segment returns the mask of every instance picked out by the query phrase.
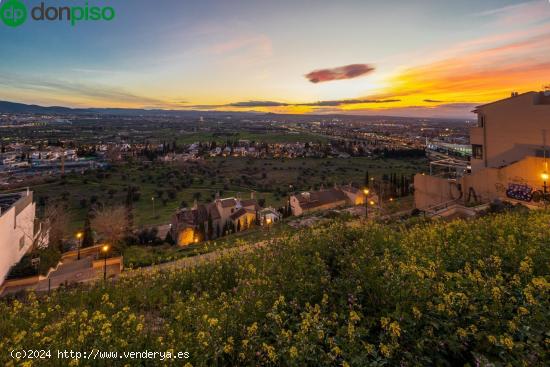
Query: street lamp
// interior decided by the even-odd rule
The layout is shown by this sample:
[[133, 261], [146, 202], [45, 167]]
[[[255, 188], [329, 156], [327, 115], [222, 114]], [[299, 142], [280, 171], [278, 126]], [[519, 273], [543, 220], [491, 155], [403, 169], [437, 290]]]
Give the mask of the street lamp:
[[80, 260], [81, 256], [80, 249], [81, 251], [83, 237], [83, 233], [79, 231], [79, 232], [76, 233], [76, 237], [78, 242], [77, 243], [77, 260]]
[[541, 173], [541, 177], [543, 181], [543, 199], [545, 207], [546, 207], [547, 202], [546, 204], [547, 186], [547, 182], [550, 176], [549, 175], [547, 171], [546, 170]]
[[368, 220], [368, 196], [370, 192], [371, 191], [367, 188], [365, 188], [364, 187], [363, 192], [365, 196], [365, 209], [366, 211], [365, 216]]
[[106, 244], [102, 246], [101, 250], [104, 254], [104, 280], [106, 280], [107, 272], [107, 255], [109, 251], [110, 247], [108, 244]]
[[156, 217], [155, 214], [155, 200], [154, 196], [150, 199], [152, 200], [153, 208], [153, 215], [154, 219]]
[[272, 219], [270, 218], [266, 218], [266, 223], [268, 231], [270, 230], [270, 226], [272, 222]]

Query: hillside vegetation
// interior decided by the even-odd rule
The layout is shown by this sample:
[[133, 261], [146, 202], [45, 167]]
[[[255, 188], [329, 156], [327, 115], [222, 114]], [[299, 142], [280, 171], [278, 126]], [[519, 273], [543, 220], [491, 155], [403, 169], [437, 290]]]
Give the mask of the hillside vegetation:
[[[17, 364], [6, 353], [13, 349], [40, 349], [86, 351], [97, 348], [103, 351], [188, 351], [191, 358], [184, 360], [81, 360], [80, 365], [188, 365], [197, 366], [230, 365], [336, 366], [497, 365], [548, 366], [550, 341], [549, 261], [550, 257], [550, 212], [503, 214], [470, 221], [386, 225], [337, 222], [292, 234], [252, 253], [225, 258], [189, 269], [158, 272], [132, 271], [115, 283], [54, 293], [49, 298], [30, 295], [23, 300], [0, 302], [0, 363]], [[33, 360], [33, 365], [67, 365], [69, 361], [53, 358], [49, 360]]]

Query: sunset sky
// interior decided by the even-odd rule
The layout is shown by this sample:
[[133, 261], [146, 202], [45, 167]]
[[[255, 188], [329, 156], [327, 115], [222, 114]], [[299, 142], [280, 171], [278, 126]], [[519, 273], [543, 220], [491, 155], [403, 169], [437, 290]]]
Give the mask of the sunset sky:
[[[90, 6], [110, 4], [118, 12], [115, 20], [108, 22], [82, 22], [73, 27], [67, 22], [46, 22], [28, 21], [17, 29], [0, 24], [0, 99], [17, 102], [80, 107], [128, 107], [186, 109], [249, 110], [288, 113], [343, 113], [438, 117], [466, 117], [475, 105], [509, 96], [511, 91], [540, 90], [550, 83], [550, 2], [546, 0], [521, 1], [471, 0], [449, 1], [287, 0], [200, 0], [165, 0], [159, 1], [129, 0], [89, 1]], [[47, 6], [84, 5], [84, 0], [44, 0]], [[40, 2], [24, 1], [30, 8]]]

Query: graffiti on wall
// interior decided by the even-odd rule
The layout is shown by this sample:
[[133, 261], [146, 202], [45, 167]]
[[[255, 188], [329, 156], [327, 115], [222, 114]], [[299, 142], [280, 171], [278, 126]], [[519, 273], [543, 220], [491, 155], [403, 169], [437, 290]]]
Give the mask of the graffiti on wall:
[[506, 192], [506, 196], [513, 199], [529, 202], [533, 199], [533, 189], [529, 186], [525, 184], [517, 184], [509, 183]]

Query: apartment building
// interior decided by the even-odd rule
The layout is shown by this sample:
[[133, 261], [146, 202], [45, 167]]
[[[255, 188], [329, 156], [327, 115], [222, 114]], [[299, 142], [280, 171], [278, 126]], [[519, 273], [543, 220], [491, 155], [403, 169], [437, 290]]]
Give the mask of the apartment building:
[[550, 158], [550, 91], [544, 92], [530, 92], [522, 94], [512, 93], [511, 97], [491, 103], [479, 106], [474, 111], [478, 117], [478, 125], [470, 129], [470, 140], [472, 147], [471, 168], [470, 172], [459, 166], [449, 168], [444, 174], [416, 175], [414, 180], [415, 192], [415, 204], [418, 209], [424, 210], [447, 203], [453, 202], [463, 204], [486, 203], [498, 199], [524, 203], [529, 206], [543, 206], [543, 195], [549, 192], [550, 183], [548, 162]]
[[514, 94], [509, 98], [480, 106], [474, 110], [478, 117], [478, 126], [470, 129], [470, 142], [472, 146], [472, 157], [471, 162], [472, 174], [486, 168], [496, 168], [503, 167], [518, 161], [527, 156], [544, 157], [544, 151], [549, 152], [547, 147], [550, 142], [550, 92], [530, 92], [519, 95]]

